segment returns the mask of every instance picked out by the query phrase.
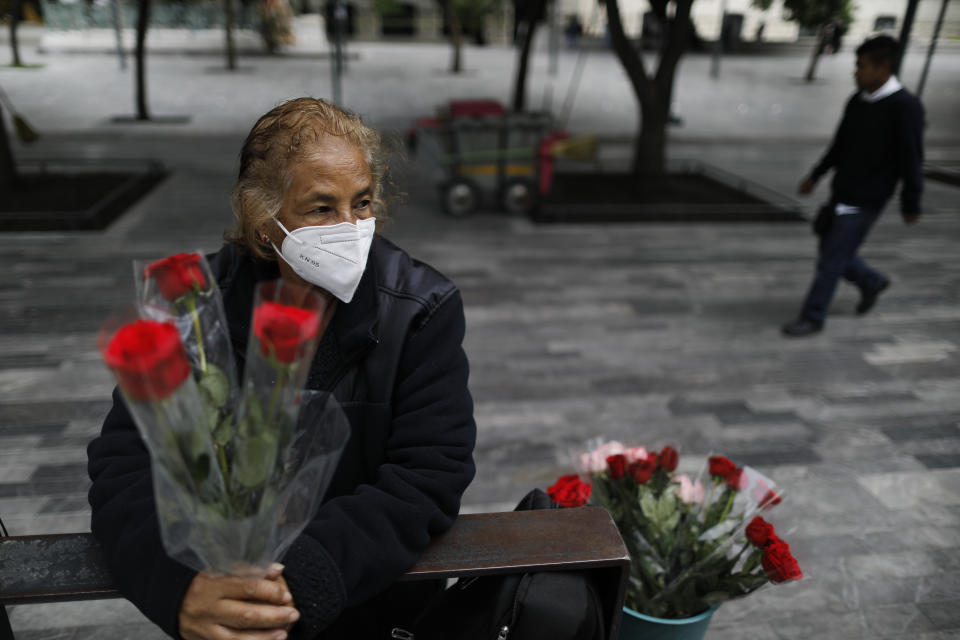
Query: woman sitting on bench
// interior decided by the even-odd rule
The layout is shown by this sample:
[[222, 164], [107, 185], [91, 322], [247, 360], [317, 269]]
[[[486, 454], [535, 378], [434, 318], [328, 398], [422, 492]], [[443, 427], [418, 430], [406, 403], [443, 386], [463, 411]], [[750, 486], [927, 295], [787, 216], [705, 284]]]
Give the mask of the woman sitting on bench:
[[[166, 557], [161, 541], [147, 451], [118, 392], [98, 438], [88, 447], [93, 533], [100, 543], [120, 592], [171, 636], [192, 639], [366, 638], [388, 637], [390, 627], [411, 615], [434, 587], [426, 582], [395, 584], [434, 537], [448, 529], [459, 511], [461, 495], [474, 476], [475, 427], [467, 384], [468, 364], [461, 345], [465, 328], [461, 296], [449, 280], [375, 233], [373, 225], [384, 220], [385, 159], [380, 137], [357, 117], [320, 100], [301, 98], [278, 106], [258, 120], [244, 143], [233, 201], [238, 224], [221, 250], [208, 259], [220, 285], [236, 353], [243, 355], [255, 284], [279, 277], [315, 288], [332, 303], [323, 321], [327, 326], [307, 385], [332, 391], [349, 419], [352, 433], [320, 510], [283, 558], [284, 564], [262, 580], [198, 573]], [[308, 236], [314, 228], [341, 223], [353, 224], [369, 248], [366, 263], [329, 262], [324, 254], [307, 264], [291, 257], [297, 236]]]

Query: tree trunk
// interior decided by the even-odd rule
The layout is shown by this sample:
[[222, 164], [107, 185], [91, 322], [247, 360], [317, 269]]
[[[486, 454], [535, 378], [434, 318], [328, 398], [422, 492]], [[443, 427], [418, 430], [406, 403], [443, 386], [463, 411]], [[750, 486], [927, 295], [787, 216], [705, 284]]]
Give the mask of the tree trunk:
[[660, 176], [666, 173], [666, 154], [667, 128], [670, 105], [669, 97], [665, 96], [655, 88], [643, 98], [641, 111], [638, 115], [641, 123], [641, 131], [635, 140], [633, 173], [637, 176]]
[[637, 176], [663, 175], [666, 171], [666, 132], [675, 74], [679, 62], [689, 38], [691, 0], [677, 0], [673, 17], [670, 21], [666, 41], [661, 49], [658, 67], [653, 77], [648, 76], [639, 50], [625, 35], [617, 0], [604, 0], [607, 8], [607, 16], [612, 46], [627, 74], [639, 104], [641, 131], [636, 139], [633, 172]]
[[448, 28], [453, 49], [451, 64], [451, 73], [460, 73], [462, 69], [462, 44], [463, 38], [460, 20], [453, 5], [453, 0], [439, 0], [442, 7]]
[[826, 44], [825, 37], [825, 30], [822, 26], [818, 33], [818, 39], [811, 56], [805, 76], [805, 81], [809, 83], [815, 79], [815, 73], [817, 65]]
[[151, 0], [139, 0], [139, 8], [137, 22], [136, 47], [135, 53], [136, 61], [136, 104], [138, 120], [150, 120], [147, 104], [146, 91], [145, 46], [147, 31], [149, 24], [151, 5]]
[[528, 67], [530, 52], [536, 29], [537, 22], [522, 22], [523, 29], [521, 46], [518, 50], [518, 58], [516, 75], [512, 102], [513, 106], [513, 111], [519, 112], [525, 110], [526, 88], [526, 81], [528, 73]]
[[[462, 51], [463, 37], [459, 18], [454, 15], [451, 21], [451, 35], [453, 46], [453, 55], [451, 63], [451, 72], [456, 74], [462, 72]], [[456, 12], [450, 12], [453, 14]]]
[[2, 105], [0, 105], [0, 193], [14, 187], [18, 181], [18, 175], [9, 139], [6, 128]]
[[232, 71], [237, 69], [236, 58], [236, 50], [234, 36], [235, 19], [234, 0], [224, 0], [225, 14], [225, 35], [226, 61], [227, 69]]
[[23, 66], [20, 56], [17, 32], [21, 14], [23, 9], [23, 0], [15, 0], [11, 11], [9, 31], [10, 31], [10, 40], [13, 60], [12, 64], [15, 68]]

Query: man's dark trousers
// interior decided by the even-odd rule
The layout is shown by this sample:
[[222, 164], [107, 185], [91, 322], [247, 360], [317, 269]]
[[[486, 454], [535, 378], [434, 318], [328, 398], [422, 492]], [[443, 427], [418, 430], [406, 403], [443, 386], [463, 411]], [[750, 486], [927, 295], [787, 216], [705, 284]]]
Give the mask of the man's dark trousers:
[[820, 325], [824, 322], [839, 279], [842, 277], [858, 286], [862, 292], [878, 289], [886, 279], [883, 275], [867, 266], [856, 254], [882, 210], [862, 209], [855, 213], [835, 213], [828, 229], [820, 238], [818, 259], [815, 278], [804, 303], [801, 317]]

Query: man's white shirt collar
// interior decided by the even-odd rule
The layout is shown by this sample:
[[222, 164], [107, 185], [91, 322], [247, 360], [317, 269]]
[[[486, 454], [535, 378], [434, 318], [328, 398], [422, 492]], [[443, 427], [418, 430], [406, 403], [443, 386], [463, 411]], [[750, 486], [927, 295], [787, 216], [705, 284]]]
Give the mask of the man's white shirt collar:
[[903, 86], [895, 75], [891, 75], [889, 79], [878, 89], [870, 94], [865, 91], [861, 91], [860, 96], [864, 101], [872, 103], [887, 97], [900, 90]]

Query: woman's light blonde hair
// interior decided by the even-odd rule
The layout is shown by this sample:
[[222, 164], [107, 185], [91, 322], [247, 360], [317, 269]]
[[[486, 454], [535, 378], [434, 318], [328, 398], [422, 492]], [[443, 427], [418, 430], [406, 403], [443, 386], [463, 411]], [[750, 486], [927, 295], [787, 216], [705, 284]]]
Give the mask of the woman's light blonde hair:
[[370, 205], [379, 225], [386, 219], [386, 201], [383, 190], [387, 172], [386, 152], [383, 140], [378, 132], [364, 124], [359, 116], [319, 99], [303, 97], [284, 102], [261, 117], [251, 130], [241, 150], [238, 180], [232, 195], [232, 207], [237, 226], [226, 234], [226, 239], [249, 249], [256, 257], [269, 259], [275, 256], [260, 239], [261, 232], [280, 211], [285, 193], [293, 181], [289, 170], [291, 163], [312, 157], [318, 144], [327, 136], [341, 137], [362, 151], [372, 174], [373, 188]]

